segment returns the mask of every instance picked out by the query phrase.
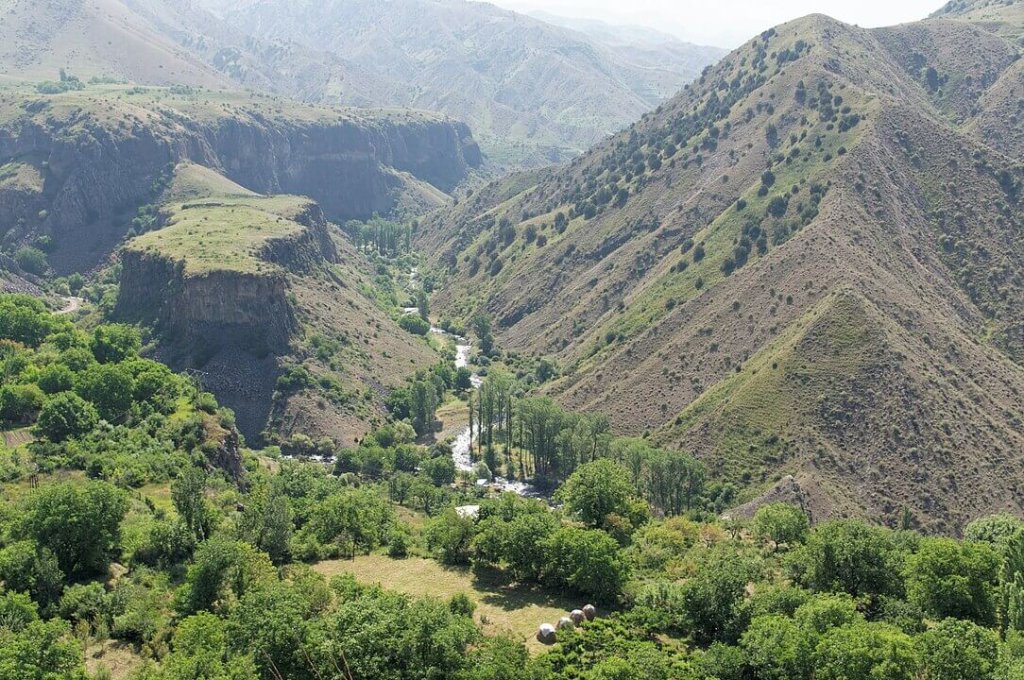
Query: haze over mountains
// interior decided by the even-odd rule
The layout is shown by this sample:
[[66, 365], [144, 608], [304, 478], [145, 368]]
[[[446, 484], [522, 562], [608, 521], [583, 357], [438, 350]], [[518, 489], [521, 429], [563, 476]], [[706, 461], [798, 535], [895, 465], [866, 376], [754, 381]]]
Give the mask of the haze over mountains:
[[420, 246], [447, 275], [437, 304], [458, 317], [482, 309], [494, 316], [500, 340], [514, 351], [557, 357], [565, 376], [547, 391], [571, 408], [605, 413], [618, 429], [698, 452], [716, 476], [766, 490], [781, 473], [795, 474], [802, 498], [821, 516], [852, 513], [894, 523], [902, 516], [933, 529], [951, 529], [988, 510], [1021, 510], [1022, 435], [1024, 267], [1020, 117], [1022, 3], [954, 3], [929, 21], [876, 30], [859, 29], [816, 15], [765, 32], [725, 58], [679, 96], [566, 167], [512, 176], [489, 186], [455, 209], [436, 213], [420, 232]]
[[363, 106], [399, 106], [443, 112], [469, 124], [498, 168], [545, 164], [573, 156], [608, 134], [617, 131], [672, 94], [725, 52], [719, 49], [694, 46], [671, 40], [651, 48], [640, 35], [613, 42], [605, 35], [573, 31], [483, 3], [353, 0], [326, 2], [238, 2], [219, 0], [112, 0], [32, 3], [12, 0], [4, 8], [1, 32], [7, 55], [0, 55], [0, 74], [51, 77], [59, 67], [72, 67], [85, 76], [100, 75], [149, 84], [180, 84], [255, 88], [309, 102]]

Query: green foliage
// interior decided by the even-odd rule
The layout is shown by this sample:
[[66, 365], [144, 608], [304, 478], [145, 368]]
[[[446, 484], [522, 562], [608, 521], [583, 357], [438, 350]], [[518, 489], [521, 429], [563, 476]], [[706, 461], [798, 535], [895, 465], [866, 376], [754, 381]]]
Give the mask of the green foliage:
[[202, 542], [196, 551], [193, 562], [188, 569], [184, 583], [176, 594], [175, 605], [179, 613], [187, 615], [206, 610], [217, 612], [227, 610], [248, 591], [272, 580], [275, 572], [269, 558], [247, 543], [218, 536]]
[[947, 618], [922, 634], [916, 640], [918, 650], [929, 680], [961, 680], [967, 678], [974, 680], [989, 680], [994, 677], [998, 647], [998, 634], [968, 621]]
[[50, 334], [67, 328], [67, 322], [49, 314], [39, 300], [26, 295], [0, 295], [0, 339], [7, 339], [32, 347], [37, 347]]
[[683, 627], [692, 630], [694, 639], [702, 644], [709, 644], [716, 641], [731, 642], [737, 639], [743, 627], [743, 615], [741, 604], [747, 585], [759, 577], [762, 565], [752, 557], [731, 555], [723, 548], [710, 550], [699, 557], [697, 574], [685, 584], [681, 606], [683, 618]]
[[942, 538], [928, 538], [921, 541], [918, 551], [907, 558], [906, 567], [907, 593], [909, 601], [937, 618], [953, 617], [972, 620], [980, 624], [991, 625], [995, 622], [995, 593], [998, 581], [1000, 562], [998, 555], [988, 544], [956, 541]]
[[40, 249], [30, 246], [23, 246], [17, 250], [14, 256], [15, 261], [24, 272], [38, 276], [44, 275], [48, 269], [48, 265], [45, 253]]
[[763, 541], [770, 541], [776, 546], [783, 544], [791, 546], [803, 542], [809, 529], [809, 522], [806, 514], [801, 508], [783, 503], [776, 503], [763, 506], [759, 508], [754, 517], [752, 527], [754, 534]]
[[48, 549], [41, 549], [34, 541], [27, 540], [11, 543], [0, 550], [0, 581], [5, 589], [15, 592], [28, 593], [39, 606], [45, 609], [55, 602], [60, 595], [65, 575], [60, 569], [52, 552]]
[[823, 680], [913, 680], [917, 677], [918, 659], [911, 638], [898, 629], [882, 624], [858, 623], [833, 629], [826, 634], [818, 646], [815, 678]]
[[740, 640], [740, 646], [746, 657], [746, 664], [754, 673], [756, 677], [766, 680], [791, 680], [810, 677], [813, 661], [813, 637], [809, 636], [792, 619], [778, 615], [768, 615], [753, 619]]
[[45, 396], [42, 390], [36, 384], [8, 384], [0, 388], [0, 422], [15, 425], [22, 425], [30, 423], [40, 411], [43, 405]]
[[201, 541], [210, 535], [213, 522], [213, 514], [207, 503], [205, 495], [207, 476], [204, 471], [195, 466], [184, 471], [171, 485], [171, 492], [172, 500], [177, 511], [185, 525], [197, 540]]
[[36, 423], [35, 430], [38, 435], [58, 443], [70, 438], [79, 437], [92, 431], [99, 421], [99, 413], [94, 405], [72, 392], [61, 392], [51, 397], [44, 402]]
[[90, 344], [90, 348], [94, 356], [99, 363], [117, 363], [136, 356], [141, 348], [141, 337], [138, 328], [124, 324], [105, 324], [99, 326], [94, 330]]
[[634, 488], [630, 480], [628, 471], [620, 465], [608, 459], [601, 459], [581, 466], [568, 478], [559, 491], [559, 498], [564, 501], [568, 510], [590, 526], [602, 526], [609, 516], [615, 514], [624, 517], [629, 514], [631, 500], [634, 496]]
[[104, 573], [120, 539], [120, 525], [129, 507], [123, 493], [106, 482], [89, 481], [82, 483], [57, 483], [41, 487], [29, 497], [19, 533], [32, 539], [55, 556], [60, 569], [71, 576], [89, 575]]
[[855, 597], [863, 595], [900, 595], [903, 588], [901, 576], [904, 556], [890, 531], [855, 520], [838, 520], [823, 523], [810, 532], [804, 547], [797, 551], [791, 564], [796, 565], [800, 581], [813, 590], [824, 591], [845, 592]]
[[415, 335], [425, 336], [429, 333], [430, 327], [430, 322], [418, 315], [412, 314], [403, 315], [399, 320], [399, 326], [404, 330]]
[[427, 529], [426, 536], [427, 546], [442, 564], [455, 565], [463, 565], [470, 563], [472, 544], [476, 531], [474, 519], [462, 516], [453, 509], [449, 509], [431, 522]]
[[122, 364], [99, 364], [90, 367], [83, 372], [77, 382], [76, 391], [81, 397], [91, 402], [96, 408], [101, 418], [111, 423], [124, 422], [130, 414], [133, 402], [134, 380], [130, 372]]

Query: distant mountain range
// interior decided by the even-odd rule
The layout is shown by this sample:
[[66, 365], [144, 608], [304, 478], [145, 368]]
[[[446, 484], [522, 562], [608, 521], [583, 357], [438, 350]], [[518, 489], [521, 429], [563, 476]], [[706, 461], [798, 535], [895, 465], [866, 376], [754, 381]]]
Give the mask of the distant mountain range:
[[13, 0], [0, 8], [0, 77], [55, 78], [59, 67], [84, 76], [102, 76], [155, 85], [179, 84], [251, 88], [314, 103], [415, 108], [442, 112], [469, 124], [495, 169], [547, 164], [572, 157], [666, 100], [725, 52], [662, 38], [653, 46], [646, 36], [627, 29], [617, 38], [607, 28], [574, 30], [485, 4], [453, 0], [357, 0], [248, 2], [243, 0]]

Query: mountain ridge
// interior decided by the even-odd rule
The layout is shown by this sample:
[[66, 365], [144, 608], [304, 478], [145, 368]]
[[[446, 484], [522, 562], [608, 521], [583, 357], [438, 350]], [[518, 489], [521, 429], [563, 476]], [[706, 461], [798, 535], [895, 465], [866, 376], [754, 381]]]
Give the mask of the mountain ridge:
[[[955, 530], [981, 511], [1021, 508], [1012, 490], [1023, 471], [999, 451], [1021, 449], [1019, 407], [1024, 380], [1018, 349], [1024, 255], [1012, 235], [1021, 227], [1021, 167], [973, 124], [987, 112], [966, 109], [959, 103], [1001, 84], [1019, 62], [1019, 50], [1010, 40], [964, 21], [939, 19], [889, 29], [863, 30], [814, 14], [765, 32], [712, 68], [693, 86], [626, 131], [564, 168], [493, 185], [452, 211], [428, 219], [419, 237], [445, 281], [437, 305], [456, 318], [487, 310], [496, 321], [498, 338], [512, 351], [550, 354], [565, 365], [565, 376], [548, 390], [568, 407], [603, 412], [621, 432], [643, 434], [693, 450], [724, 478], [757, 493], [783, 474], [811, 475], [820, 487], [836, 489], [834, 514], [865, 514], [893, 524], [908, 514], [930, 530]], [[773, 412], [777, 391], [757, 382], [756, 407], [727, 418], [728, 403], [705, 396], [755, 369], [750, 364], [815, 306], [843, 290], [863, 299], [884, 363], [833, 367], [816, 391], [810, 375], [793, 404], [806, 400], [834, 405], [823, 411], [798, 409], [783, 421]], [[894, 461], [894, 451], [942, 450], [941, 463], [966, 486], [992, 484], [991, 492], [958, 499], [952, 487], [920, 480], [921, 461]], [[864, 395], [881, 374], [923, 403], [882, 394], [869, 403], [842, 406], [851, 393]], [[853, 427], [858, 444], [831, 426], [832, 410], [865, 409], [868, 417]], [[829, 360], [827, 335], [801, 350], [802, 362]], [[862, 477], [846, 463], [857, 450], [875, 466], [877, 480]], [[966, 407], [975, 398], [987, 405], [983, 412]], [[979, 45], [966, 54], [948, 45]], [[819, 461], [819, 448], [836, 457]], [[745, 436], [726, 436], [738, 426]]]

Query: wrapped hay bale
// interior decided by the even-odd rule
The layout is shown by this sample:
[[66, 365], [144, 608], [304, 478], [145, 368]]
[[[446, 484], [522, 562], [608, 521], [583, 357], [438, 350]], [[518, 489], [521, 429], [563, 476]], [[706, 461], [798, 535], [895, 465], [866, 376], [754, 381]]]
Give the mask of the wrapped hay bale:
[[596, 617], [596, 609], [592, 604], [588, 604], [583, 607], [582, 611], [585, 617], [589, 621], [593, 621]]
[[556, 639], [556, 632], [555, 627], [548, 623], [545, 623], [540, 625], [537, 635], [537, 640], [543, 644], [549, 645], [555, 643]]
[[569, 617], [576, 626], [581, 625], [585, 619], [585, 613], [580, 609], [575, 609], [570, 613]]
[[564, 616], [559, 619], [557, 626], [558, 630], [571, 630], [575, 628], [575, 624], [573, 623], [572, 619], [566, 616]]

